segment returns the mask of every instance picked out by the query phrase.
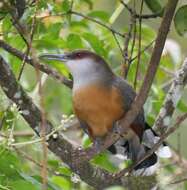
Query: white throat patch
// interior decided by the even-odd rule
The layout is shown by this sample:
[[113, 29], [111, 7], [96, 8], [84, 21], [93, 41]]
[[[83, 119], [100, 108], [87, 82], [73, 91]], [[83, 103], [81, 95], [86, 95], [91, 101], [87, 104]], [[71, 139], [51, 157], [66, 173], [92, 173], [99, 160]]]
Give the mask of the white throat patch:
[[65, 63], [68, 68], [73, 76], [74, 81], [73, 90], [75, 90], [79, 88], [89, 84], [98, 80], [101, 76], [100, 72], [97, 69], [97, 64], [93, 59], [89, 58], [82, 58], [84, 59], [76, 60], [70, 60]]

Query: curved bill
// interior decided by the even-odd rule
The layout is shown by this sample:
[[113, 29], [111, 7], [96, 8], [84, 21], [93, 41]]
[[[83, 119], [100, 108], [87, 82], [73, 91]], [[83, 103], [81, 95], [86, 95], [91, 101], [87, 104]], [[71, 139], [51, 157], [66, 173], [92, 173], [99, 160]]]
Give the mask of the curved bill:
[[68, 60], [68, 55], [66, 54], [42, 54], [44, 55], [40, 55], [39, 58], [41, 59], [54, 60], [63, 61], [63, 62]]

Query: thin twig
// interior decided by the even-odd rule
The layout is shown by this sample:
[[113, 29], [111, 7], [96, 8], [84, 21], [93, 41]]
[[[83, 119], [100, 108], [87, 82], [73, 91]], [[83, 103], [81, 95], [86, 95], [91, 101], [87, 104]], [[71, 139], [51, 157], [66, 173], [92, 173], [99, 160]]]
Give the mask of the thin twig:
[[[18, 76], [18, 80], [20, 80], [26, 63], [26, 56], [27, 58], [30, 52], [31, 46], [34, 36], [35, 29], [36, 23], [36, 9], [35, 12], [34, 16], [32, 20], [31, 31], [29, 37], [30, 38], [28, 43], [27, 44], [27, 49], [25, 53], [24, 59], [23, 59], [20, 71]], [[34, 7], [37, 8], [37, 7], [38, 6]]]
[[132, 60], [131, 62], [133, 54], [136, 41], [136, 36], [137, 32], [136, 27], [136, 22], [135, 24], [133, 34], [132, 47], [131, 46], [130, 56], [128, 62], [127, 72], [125, 78], [127, 78], [131, 63], [132, 63]]
[[[127, 67], [125, 75], [125, 80], [127, 78], [131, 63], [131, 61], [133, 54], [136, 41], [136, 32], [137, 34], [136, 25], [136, 18], [135, 20], [133, 34], [132, 44], [129, 58]], [[136, 5], [135, 1], [136, 3], [136, 1], [134, 0], [133, 3], [133, 7], [135, 11]]]
[[117, 38], [115, 33], [112, 33], [115, 41], [116, 41], [116, 43], [123, 57], [123, 50], [118, 39], [119, 38]]
[[135, 26], [136, 20], [133, 14], [131, 14], [129, 26], [129, 30], [126, 36], [124, 44], [124, 48], [123, 52], [124, 62], [122, 65], [122, 69], [121, 73], [122, 77], [126, 78], [127, 76], [128, 71], [129, 67], [128, 66], [129, 60], [128, 49], [130, 40], [131, 40], [133, 29]]
[[65, 13], [61, 13], [53, 15], [50, 15], [52, 14], [46, 16], [40, 17], [40, 19], [44, 19], [48, 17], [59, 16], [64, 16], [69, 14], [76, 15], [85, 19], [93, 22], [103, 27], [115, 34], [118, 35], [123, 38], [126, 37], [126, 36], [118, 31], [117, 31], [110, 26], [105, 24], [105, 23], [102, 22], [93, 18], [78, 12], [71, 10], [69, 10], [69, 11]]
[[159, 11], [158, 13], [150, 14], [137, 14], [135, 10], [133, 10], [130, 6], [129, 7], [127, 3], [126, 3], [122, 0], [120, 0], [120, 1], [130, 13], [130, 14], [134, 14], [136, 18], [141, 19], [150, 19], [160, 17], [162, 16], [163, 10]]
[[155, 41], [156, 40], [152, 40], [145, 48], [140, 51], [142, 52], [139, 53], [130, 60], [130, 63], [137, 59], [140, 53], [141, 54], [143, 53], [151, 47]]
[[169, 185], [174, 185], [185, 182], [187, 181], [187, 177], [179, 180], [177, 180], [175, 181], [170, 183]]
[[139, 33], [138, 48], [138, 58], [136, 68], [134, 83], [134, 88], [136, 91], [137, 84], [137, 80], [139, 72], [139, 68], [141, 60], [141, 55], [140, 51], [141, 53], [141, 48], [142, 34], [142, 21], [141, 17], [143, 9], [143, 2], [145, 1], [141, 0], [140, 14], [139, 21]]
[[102, 26], [107, 29], [113, 33], [118, 35], [124, 38], [125, 37], [127, 37], [125, 35], [115, 30], [111, 27], [103, 23], [98, 20], [94, 19], [91, 17], [85, 15], [81, 13], [74, 11], [70, 11], [69, 14], [73, 14], [81, 17], [96, 23]]
[[125, 35], [117, 31], [110, 26], [105, 24], [105, 23], [102, 22], [93, 18], [78, 12], [71, 10], [65, 13], [61, 13], [53, 15], [49, 15], [42, 17], [40, 17], [40, 19], [44, 19], [48, 17], [57, 16], [64, 16], [69, 14], [76, 15], [85, 19], [93, 22], [105, 28], [115, 34], [118, 35], [123, 38], [126, 37]]

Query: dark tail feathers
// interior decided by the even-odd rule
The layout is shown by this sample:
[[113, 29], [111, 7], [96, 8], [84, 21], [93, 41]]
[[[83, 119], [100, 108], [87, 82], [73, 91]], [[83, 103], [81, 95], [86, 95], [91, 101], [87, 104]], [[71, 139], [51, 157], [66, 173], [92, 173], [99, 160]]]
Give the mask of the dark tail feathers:
[[[159, 139], [158, 135], [155, 132], [146, 122], [145, 130], [142, 138], [142, 142], [140, 142], [140, 140], [138, 136], [134, 136], [132, 139], [126, 140], [123, 137], [114, 144], [107, 149], [113, 154], [116, 155], [122, 155], [127, 157], [134, 161], [136, 161], [143, 157], [146, 153], [148, 151], [152, 148], [152, 147]], [[169, 157], [171, 156], [169, 150], [169, 149], [166, 144], [167, 143], [163, 143], [163, 145], [157, 153], [154, 153], [142, 162], [137, 166], [136, 165], [135, 170], [147, 168], [156, 164], [158, 160], [157, 156], [162, 157]]]

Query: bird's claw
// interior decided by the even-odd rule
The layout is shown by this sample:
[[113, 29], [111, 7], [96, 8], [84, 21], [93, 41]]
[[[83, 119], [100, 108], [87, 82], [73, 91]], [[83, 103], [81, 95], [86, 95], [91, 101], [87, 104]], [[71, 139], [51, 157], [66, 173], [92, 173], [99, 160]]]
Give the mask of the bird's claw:
[[93, 145], [94, 150], [95, 148], [96, 153], [99, 152], [103, 144], [103, 139], [98, 137], [94, 140]]
[[120, 129], [119, 125], [120, 127], [119, 121], [118, 121], [114, 123], [112, 130], [113, 133], [118, 134], [120, 135], [121, 133]]

